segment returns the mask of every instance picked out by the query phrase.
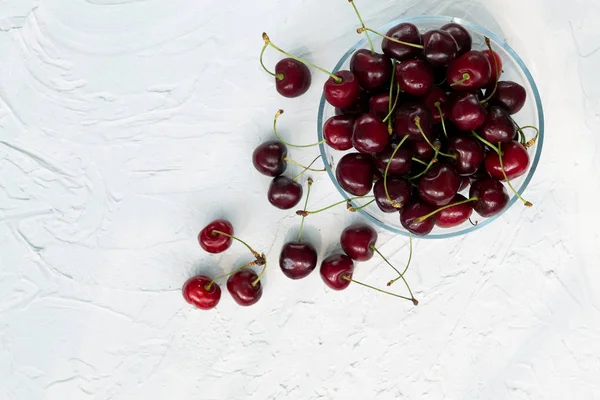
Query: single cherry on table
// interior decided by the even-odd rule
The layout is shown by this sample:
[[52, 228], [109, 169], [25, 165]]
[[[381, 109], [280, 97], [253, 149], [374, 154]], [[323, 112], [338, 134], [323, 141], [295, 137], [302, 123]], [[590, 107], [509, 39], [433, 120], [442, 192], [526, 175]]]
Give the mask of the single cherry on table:
[[183, 286], [182, 291], [183, 296], [186, 301], [196, 307], [203, 310], [209, 310], [217, 306], [221, 297], [221, 288], [208, 277], [203, 275], [198, 275], [187, 280]]

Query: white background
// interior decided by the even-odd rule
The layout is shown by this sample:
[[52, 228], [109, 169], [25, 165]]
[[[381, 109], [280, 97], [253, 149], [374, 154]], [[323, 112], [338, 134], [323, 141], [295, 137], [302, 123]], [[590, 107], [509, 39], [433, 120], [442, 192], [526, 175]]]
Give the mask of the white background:
[[[280, 121], [281, 133], [299, 144], [315, 140], [317, 104], [325, 77], [313, 70], [313, 86], [305, 96], [291, 101], [277, 96], [272, 79], [259, 68], [260, 33], [267, 30], [274, 42], [330, 69], [357, 39], [355, 15], [347, 1], [77, 0], [4, 0], [0, 2], [0, 400], [75, 399], [600, 399], [600, 267], [599, 258], [600, 136], [600, 3], [593, 0], [486, 0], [483, 6], [474, 1], [362, 0], [357, 3], [368, 25], [377, 27], [403, 15], [448, 14], [483, 23], [502, 36], [524, 57], [539, 85], [547, 117], [546, 140], [541, 162], [526, 195], [536, 206], [529, 210], [516, 204], [502, 219], [466, 237], [441, 241], [417, 240], [409, 279], [421, 303], [417, 306], [355, 286], [337, 294], [326, 289], [316, 272], [304, 281], [288, 281], [276, 265], [281, 244], [295, 234], [300, 221], [294, 214], [270, 208], [265, 196], [269, 180], [251, 169], [252, 148], [271, 137], [272, 116], [279, 107], [287, 111]], [[210, 312], [197, 311], [184, 302], [179, 291], [185, 280], [196, 273], [218, 274], [248, 262], [248, 255], [239, 244], [217, 257], [202, 252], [195, 239], [199, 230], [216, 216], [231, 219], [237, 234], [268, 255], [270, 266], [264, 281], [264, 297], [255, 307], [237, 307], [225, 290], [218, 308]], [[360, 217], [340, 209], [307, 220], [306, 238], [316, 244], [321, 258], [335, 249], [342, 228]], [[379, 248], [401, 267], [408, 256], [408, 240], [380, 232]], [[326, 175], [315, 174], [313, 209], [336, 201], [340, 198]], [[358, 266], [354, 277], [379, 285], [391, 278], [389, 269], [375, 260]], [[317, 149], [292, 150], [293, 158], [306, 163], [317, 155]], [[280, 57], [270, 50], [265, 60], [272, 66]]]

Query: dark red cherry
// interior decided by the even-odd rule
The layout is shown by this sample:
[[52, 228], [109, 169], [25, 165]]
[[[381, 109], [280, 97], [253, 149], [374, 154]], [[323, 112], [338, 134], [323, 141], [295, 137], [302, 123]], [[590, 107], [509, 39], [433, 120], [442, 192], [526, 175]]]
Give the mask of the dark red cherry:
[[[401, 61], [416, 57], [422, 52], [422, 49], [397, 43], [384, 38], [382, 44], [382, 51], [391, 58]], [[408, 23], [402, 23], [392, 28], [387, 32], [386, 36], [396, 39], [403, 42], [421, 45], [421, 35], [418, 29], [415, 25]]]
[[183, 286], [182, 291], [183, 296], [187, 303], [191, 304], [200, 309], [207, 310], [214, 308], [219, 303], [221, 296], [221, 290], [218, 284], [214, 283], [208, 288], [207, 288], [211, 281], [209, 277], [201, 275], [188, 279]]
[[369, 112], [369, 105], [370, 95], [366, 92], [361, 90], [358, 98], [350, 107], [342, 108], [335, 108], [335, 115], [341, 115], [357, 117], [368, 112]]
[[422, 96], [430, 91], [434, 84], [434, 72], [431, 66], [423, 60], [416, 59], [414, 60], [407, 60], [396, 65], [395, 73], [396, 79], [402, 90], [411, 95], [418, 96]]
[[416, 140], [410, 142], [409, 145], [415, 157], [423, 161], [429, 162], [433, 158], [435, 154], [435, 150], [424, 140]]
[[[519, 177], [526, 173], [530, 163], [530, 158], [527, 149], [518, 142], [513, 142], [502, 144], [501, 149], [503, 155], [502, 160], [504, 169], [509, 180], [511, 180]], [[504, 176], [501, 169], [499, 155], [492, 151], [485, 156], [485, 166], [486, 170], [491, 177], [498, 180], [504, 180]]]
[[329, 118], [325, 123], [323, 129], [323, 134], [327, 144], [332, 148], [336, 150], [343, 151], [348, 150], [352, 148], [352, 134], [353, 136], [355, 117], [344, 115], [337, 115]]
[[381, 54], [365, 49], [358, 49], [353, 55], [350, 62], [350, 69], [355, 76], [362, 88], [369, 91], [373, 91], [388, 85], [390, 81], [392, 73], [392, 66], [390, 58], [386, 54]]
[[479, 51], [470, 51], [449, 63], [447, 71], [447, 80], [453, 90], [460, 91], [472, 91], [486, 86], [490, 82], [491, 76], [491, 67], [485, 55]]
[[388, 144], [390, 136], [389, 134], [387, 125], [378, 118], [372, 114], [365, 114], [359, 117], [358, 117], [354, 125], [354, 130], [352, 142], [355, 149], [362, 153], [371, 154], [382, 151]]
[[405, 206], [400, 212], [400, 221], [403, 227], [413, 234], [420, 236], [424, 236], [430, 233], [433, 229], [435, 225], [436, 217], [435, 215], [420, 222], [418, 219], [436, 210], [435, 207], [426, 203], [415, 201]]
[[[390, 165], [388, 172], [389, 175], [402, 175], [407, 174], [411, 171], [412, 157], [412, 152], [407, 148], [404, 147], [397, 150]], [[374, 155], [375, 166], [379, 171], [384, 172], [397, 145], [388, 145], [384, 150]]]
[[378, 180], [375, 184], [373, 190], [376, 202], [380, 210], [386, 213], [398, 212], [403, 207], [410, 201], [412, 190], [411, 186], [406, 179], [398, 177], [388, 177], [387, 182], [388, 193], [392, 201], [398, 204], [396, 208], [387, 197], [385, 190], [383, 179]]
[[419, 195], [422, 200], [434, 206], [443, 206], [449, 204], [457, 193], [460, 187], [461, 181], [460, 177], [456, 171], [450, 166], [443, 164], [437, 163], [419, 180], [418, 187]]
[[358, 81], [353, 73], [347, 70], [343, 70], [333, 74], [342, 79], [342, 81], [338, 83], [331, 77], [324, 83], [324, 98], [334, 107], [338, 107], [342, 109], [350, 107], [359, 99], [360, 91], [360, 86]]
[[275, 177], [282, 174], [287, 167], [287, 163], [285, 159], [287, 156], [287, 148], [284, 144], [277, 140], [264, 142], [256, 148], [253, 153], [252, 159], [255, 169], [265, 176]]
[[401, 137], [408, 135], [410, 140], [423, 140], [423, 136], [415, 123], [415, 119], [419, 118], [422, 131], [431, 141], [435, 138], [432, 121], [432, 116], [429, 110], [422, 103], [405, 103], [398, 107], [394, 115], [394, 121], [393, 125], [395, 133]]
[[462, 134], [449, 137], [446, 153], [457, 156], [455, 160], [450, 159], [459, 175], [467, 176], [475, 173], [482, 164], [485, 157], [484, 149], [480, 142], [472, 137]]
[[297, 205], [302, 197], [303, 189], [300, 184], [284, 176], [278, 176], [271, 181], [268, 192], [268, 199], [271, 204], [277, 208], [286, 210], [292, 208]]
[[[447, 105], [448, 97], [445, 91], [444, 91], [438, 87], [434, 87], [423, 97], [423, 102], [432, 115], [432, 120], [434, 124], [439, 124], [442, 120], [442, 116], [446, 119], [447, 111]], [[436, 108], [436, 103], [439, 103], [440, 108], [442, 112], [441, 114], [437, 107]]]
[[448, 115], [451, 122], [461, 131], [470, 131], [479, 128], [484, 122], [486, 117], [486, 113], [484, 108], [475, 94], [466, 92], [462, 92], [460, 93], [455, 93], [450, 96], [448, 104]]
[[254, 286], [253, 283], [257, 280], [258, 276], [253, 270], [247, 268], [239, 271], [229, 277], [227, 281], [227, 288], [236, 303], [242, 306], [250, 306], [257, 303], [262, 296], [262, 285], [259, 279]]
[[356, 261], [368, 261], [373, 257], [375, 244], [378, 236], [376, 231], [368, 225], [364, 224], [354, 224], [344, 229], [341, 235], [340, 242], [343, 251], [351, 258]]
[[325, 284], [332, 289], [337, 290], [341, 290], [346, 289], [349, 285], [351, 281], [347, 280], [352, 278], [354, 267], [354, 262], [350, 257], [344, 254], [336, 254], [328, 257], [322, 261], [320, 268], [320, 274]]
[[492, 179], [482, 179], [472, 183], [469, 193], [469, 198], [477, 197], [479, 199], [472, 204], [474, 209], [481, 217], [490, 217], [498, 214], [503, 211], [509, 201], [509, 196], [504, 186], [500, 181]]
[[494, 63], [494, 59], [492, 58], [492, 54], [489, 49], [482, 52], [490, 64], [491, 70], [490, 82], [493, 83], [499, 78], [502, 72], [503, 68], [503, 63], [501, 58], [499, 54], [494, 51], [495, 56], [497, 65], [497, 71]]
[[232, 238], [215, 232], [216, 230], [232, 236], [234, 235], [234, 229], [230, 222], [225, 220], [220, 219], [212, 222], [202, 229], [198, 236], [198, 240], [201, 247], [207, 252], [215, 254], [220, 253], [228, 249], [232, 243]]
[[293, 98], [297, 97], [305, 93], [309, 88], [311, 84], [311, 74], [306, 65], [292, 58], [285, 58], [278, 62], [275, 67], [275, 74], [284, 76], [282, 80], [276, 78], [276, 89], [283, 97]]
[[370, 113], [375, 115], [382, 120], [386, 118], [389, 112], [389, 101], [390, 97], [388, 93], [379, 94], [373, 95], [369, 101], [369, 107]]
[[[450, 228], [458, 226], [466, 222], [471, 217], [473, 210], [473, 202], [469, 202], [463, 204], [452, 206], [437, 213], [435, 225], [441, 228]], [[461, 202], [467, 200], [464, 196], [458, 194], [452, 199], [451, 204]]]
[[310, 243], [296, 242], [289, 242], [284, 245], [280, 254], [279, 263], [281, 269], [284, 275], [291, 279], [296, 280], [304, 278], [310, 274], [316, 267], [317, 259], [317, 253], [314, 247]]
[[459, 56], [471, 50], [472, 46], [472, 38], [470, 34], [462, 25], [455, 23], [450, 23], [445, 25], [440, 29], [447, 32], [453, 37], [457, 44], [458, 54]]
[[507, 110], [509, 114], [514, 115], [522, 109], [525, 103], [527, 95], [524, 87], [517, 83], [510, 81], [500, 81], [496, 90], [491, 100], [492, 103], [500, 106]]
[[457, 44], [453, 37], [448, 32], [440, 30], [431, 30], [424, 34], [422, 38], [424, 48], [423, 50], [423, 54], [425, 58], [432, 66], [437, 67], [445, 66], [451, 61], [456, 58], [458, 50]]
[[336, 168], [336, 178], [341, 187], [347, 192], [356, 196], [362, 196], [366, 195], [371, 191], [375, 169], [372, 157], [370, 155], [358, 153], [350, 153], [343, 156], [340, 160]]
[[488, 109], [488, 112], [484, 122], [478, 130], [479, 134], [485, 139], [493, 144], [500, 142], [503, 143], [509, 143], [515, 138], [516, 132], [516, 127], [509, 114], [506, 110], [498, 106], [493, 106]]

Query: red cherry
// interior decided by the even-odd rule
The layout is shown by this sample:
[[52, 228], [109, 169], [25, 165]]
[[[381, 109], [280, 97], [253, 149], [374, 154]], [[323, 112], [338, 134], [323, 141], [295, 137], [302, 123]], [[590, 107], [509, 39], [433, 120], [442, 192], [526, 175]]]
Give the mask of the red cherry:
[[354, 224], [344, 229], [341, 235], [340, 241], [343, 251], [351, 258], [356, 261], [368, 261], [374, 256], [374, 247], [378, 236], [376, 231], [368, 225], [362, 224]]
[[336, 150], [343, 151], [348, 150], [352, 148], [352, 137], [354, 129], [354, 124], [355, 120], [354, 117], [345, 115], [340, 115], [329, 118], [325, 123], [323, 129], [323, 133], [327, 144], [332, 148]]
[[503, 69], [503, 63], [501, 58], [499, 54], [494, 51], [494, 55], [496, 59], [497, 65], [497, 71], [490, 50], [484, 50], [482, 52], [490, 64], [491, 70], [490, 80], [492, 83], [499, 79]]
[[232, 238], [215, 232], [213, 231], [219, 231], [227, 234], [233, 236], [234, 232], [233, 227], [230, 222], [223, 220], [215, 220], [202, 229], [198, 236], [198, 240], [201, 247], [207, 252], [215, 254], [220, 253], [228, 249], [232, 244]]
[[350, 68], [362, 88], [369, 91], [374, 91], [390, 83], [392, 72], [392, 66], [390, 58], [386, 55], [377, 53], [366, 49], [358, 49], [353, 55], [350, 62]]
[[450, 203], [460, 188], [461, 180], [457, 172], [450, 166], [438, 163], [433, 166], [419, 181], [418, 186], [419, 195], [423, 201], [436, 206], [444, 206]]
[[510, 143], [516, 136], [516, 127], [508, 112], [503, 108], [496, 106], [489, 107], [489, 109], [483, 124], [479, 128], [479, 133], [483, 138], [492, 143], [495, 144], [499, 142], [504, 143]]
[[[415, 57], [422, 53], [422, 49], [394, 42], [386, 38], [384, 38], [382, 42], [382, 49], [385, 54], [394, 59], [401, 61]], [[404, 42], [419, 45], [421, 44], [421, 35], [418, 29], [415, 25], [408, 23], [402, 23], [388, 30], [386, 36]]]
[[456, 155], [455, 159], [451, 160], [457, 171], [460, 175], [467, 176], [475, 173], [483, 163], [485, 155], [484, 149], [480, 142], [469, 136], [462, 134], [452, 136], [448, 141], [447, 153], [451, 155]]
[[[412, 157], [412, 152], [407, 148], [404, 147], [397, 150], [390, 164], [388, 171], [388, 175], [402, 175], [407, 174], [411, 171]], [[376, 168], [383, 173], [386, 169], [392, 155], [397, 145], [398, 144], [390, 144], [385, 149], [374, 156], [374, 160]]]
[[424, 134], [431, 140], [435, 139], [435, 134], [433, 128], [432, 116], [429, 110], [422, 103], [406, 103], [399, 106], [396, 111], [394, 117], [394, 132], [400, 136], [408, 135], [410, 140], [424, 140], [423, 135], [414, 121], [419, 119], [421, 128]]
[[317, 258], [317, 253], [314, 247], [310, 243], [294, 242], [289, 242], [283, 246], [279, 260], [279, 264], [282, 271], [288, 278], [295, 280], [301, 279], [307, 276], [316, 268]]
[[277, 92], [285, 97], [294, 98], [306, 93], [311, 84], [311, 75], [309, 70], [306, 65], [292, 58], [285, 58], [278, 62], [275, 67], [275, 75], [284, 75], [282, 80], [275, 78]]
[[511, 81], [500, 81], [491, 100], [492, 104], [499, 105], [509, 112], [509, 114], [513, 115], [519, 112], [523, 107], [525, 103], [527, 95], [525, 88], [519, 84]]
[[395, 71], [395, 75], [398, 83], [404, 92], [416, 96], [422, 96], [429, 92], [434, 84], [434, 72], [431, 66], [424, 61], [416, 59], [418, 60], [408, 60], [401, 63], [397, 64]]
[[362, 153], [371, 154], [381, 152], [388, 144], [390, 136], [388, 130], [387, 125], [378, 118], [372, 114], [365, 114], [359, 117], [358, 117], [354, 125], [354, 131], [352, 141], [354, 148]]
[[479, 51], [470, 51], [449, 63], [447, 71], [447, 80], [453, 90], [462, 91], [470, 91], [484, 87], [490, 82], [491, 74], [491, 69], [490, 64], [485, 55]]
[[[461, 225], [471, 217], [473, 210], [473, 202], [469, 202], [450, 207], [437, 212], [435, 224], [441, 228], [449, 228]], [[451, 203], [458, 203], [467, 200], [463, 195], [458, 194], [452, 199]]]
[[462, 25], [455, 23], [450, 23], [443, 26], [441, 30], [448, 32], [455, 40], [457, 44], [458, 52], [459, 56], [471, 50], [472, 46], [472, 38], [470, 34]]
[[343, 156], [338, 163], [336, 170], [336, 178], [341, 187], [347, 192], [355, 196], [364, 196], [370, 192], [372, 187], [375, 170], [372, 157], [369, 155], [358, 153], [350, 153]]
[[342, 109], [350, 107], [359, 99], [360, 91], [360, 86], [358, 81], [353, 73], [347, 70], [343, 70], [333, 74], [342, 80], [338, 83], [332, 76], [324, 83], [324, 95], [326, 100], [334, 107], [338, 107]]
[[301, 199], [303, 194], [303, 189], [300, 184], [285, 176], [281, 175], [273, 179], [269, 187], [268, 194], [268, 201], [274, 206], [280, 209], [286, 210], [295, 207]]
[[428, 218], [422, 221], [417, 220], [435, 211], [435, 207], [426, 203], [415, 201], [404, 207], [400, 212], [400, 221], [403, 227], [413, 234], [420, 236], [424, 236], [430, 233], [434, 228], [436, 219], [436, 215]]
[[350, 256], [338, 254], [337, 255], [333, 255], [323, 260], [320, 267], [320, 274], [325, 284], [332, 289], [339, 291], [345, 289], [349, 286], [350, 282], [348, 279], [352, 278], [354, 267], [354, 263]]
[[393, 202], [398, 204], [398, 207], [394, 207], [392, 203], [388, 198], [385, 192], [384, 180], [382, 178], [376, 182], [373, 189], [373, 193], [377, 204], [381, 211], [388, 213], [398, 212], [403, 207], [410, 201], [412, 193], [412, 188], [406, 179], [398, 177], [388, 177], [386, 182], [389, 196]]
[[[433, 87], [423, 98], [423, 102], [432, 115], [432, 119], [434, 124], [440, 124], [442, 121], [442, 117], [446, 119], [447, 111], [447, 106], [448, 96], [445, 91], [438, 87]], [[439, 103], [440, 108], [442, 112], [440, 116], [440, 112], [436, 106], [436, 103]]]
[[254, 286], [253, 283], [258, 279], [258, 275], [253, 270], [245, 268], [239, 271], [229, 277], [227, 281], [227, 288], [235, 301], [242, 306], [249, 306], [258, 302], [262, 296], [262, 287], [261, 282], [259, 279]]
[[472, 93], [465, 92], [463, 93], [455, 93], [450, 97], [448, 105], [448, 112], [450, 121], [455, 124], [457, 128], [463, 131], [469, 131], [477, 129], [484, 123], [486, 116], [486, 112], [476, 95]]
[[287, 147], [278, 140], [273, 140], [261, 144], [254, 150], [252, 158], [253, 164], [256, 170], [265, 176], [275, 177], [282, 174], [285, 170], [287, 166], [287, 163], [285, 159], [287, 156]]
[[505, 187], [501, 182], [491, 179], [483, 179], [472, 183], [469, 193], [469, 198], [477, 197], [479, 199], [474, 202], [473, 209], [481, 216], [487, 218], [498, 214], [503, 211], [509, 201], [509, 197]]
[[425, 33], [422, 38], [424, 47], [423, 54], [428, 63], [435, 67], [439, 67], [447, 65], [451, 61], [456, 58], [458, 51], [458, 46], [455, 40], [451, 34], [442, 30], [432, 30]]
[[376, 116], [382, 120], [386, 118], [389, 112], [389, 100], [390, 98], [389, 93], [383, 93], [377, 94], [372, 96], [369, 101], [369, 109], [370, 113]]
[[221, 288], [215, 283], [211, 284], [210, 288], [206, 287], [211, 283], [211, 279], [206, 276], [200, 275], [188, 279], [183, 286], [182, 291], [183, 296], [186, 301], [187, 302], [202, 310], [208, 310], [214, 308], [219, 303], [221, 296]]
[[[510, 142], [502, 145], [501, 150], [503, 154], [502, 161], [505, 172], [509, 180], [515, 179], [526, 173], [530, 163], [530, 158], [527, 149], [518, 142]], [[498, 154], [494, 152], [489, 152], [485, 158], [485, 166], [486, 170], [491, 177], [498, 180], [504, 180], [504, 176], [500, 164], [500, 159]]]

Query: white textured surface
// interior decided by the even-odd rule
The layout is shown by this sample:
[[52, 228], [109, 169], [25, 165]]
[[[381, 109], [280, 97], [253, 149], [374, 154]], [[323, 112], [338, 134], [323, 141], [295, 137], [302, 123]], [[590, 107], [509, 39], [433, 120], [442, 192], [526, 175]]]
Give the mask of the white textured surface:
[[[0, 2], [0, 400], [73, 399], [505, 399], [600, 399], [600, 271], [598, 199], [600, 195], [600, 80], [600, 4], [593, 0], [486, 0], [483, 7], [474, 1], [364, 0], [358, 3], [368, 24], [375, 27], [403, 14], [443, 13], [491, 23], [523, 55], [539, 85], [547, 115], [546, 144], [539, 169], [526, 195], [536, 205], [531, 211], [515, 205], [503, 219], [468, 237], [442, 241], [417, 240], [410, 279], [421, 303], [418, 307], [353, 286], [339, 294], [326, 290], [317, 273], [298, 283], [285, 279], [276, 265], [280, 246], [298, 228], [298, 217], [269, 207], [265, 195], [269, 180], [250, 170], [251, 149], [269, 137], [274, 110], [284, 108], [280, 132], [300, 143], [315, 139], [316, 108], [323, 76], [313, 73], [314, 83], [308, 94], [297, 100], [282, 100], [257, 63], [263, 29], [278, 43], [329, 68], [356, 39], [354, 14], [346, 1], [76, 0], [4, 0]], [[220, 257], [204, 254], [196, 243], [196, 232], [216, 215], [230, 218], [239, 234], [268, 255], [271, 266], [265, 280], [265, 293], [258, 305], [242, 310], [226, 294], [214, 312], [195, 311], [183, 302], [179, 287], [193, 273], [228, 271], [249, 259], [240, 245]], [[334, 247], [345, 224], [359, 217], [340, 210], [307, 221], [307, 234], [323, 256]], [[407, 240], [380, 233], [381, 251], [401, 265], [407, 257]], [[391, 277], [387, 268], [375, 261], [358, 266], [355, 277], [380, 284]], [[315, 176], [313, 207], [339, 199], [326, 175]], [[314, 158], [316, 149], [291, 152], [301, 162]], [[272, 66], [279, 56], [269, 51], [267, 59]]]

